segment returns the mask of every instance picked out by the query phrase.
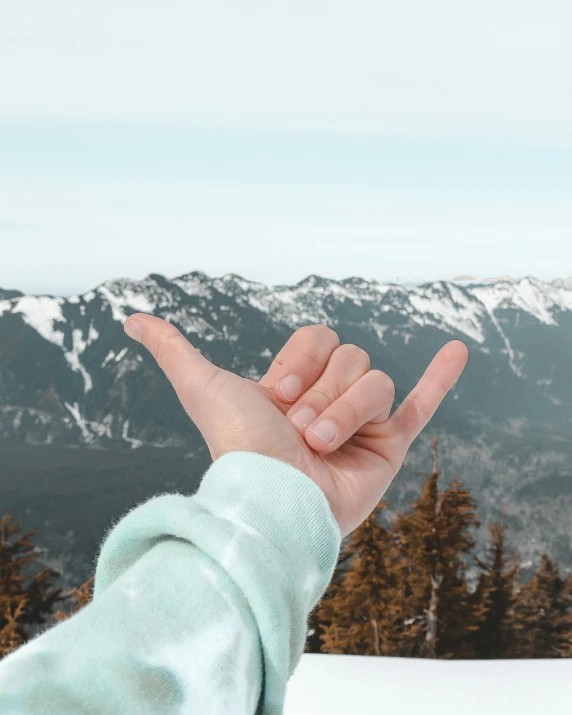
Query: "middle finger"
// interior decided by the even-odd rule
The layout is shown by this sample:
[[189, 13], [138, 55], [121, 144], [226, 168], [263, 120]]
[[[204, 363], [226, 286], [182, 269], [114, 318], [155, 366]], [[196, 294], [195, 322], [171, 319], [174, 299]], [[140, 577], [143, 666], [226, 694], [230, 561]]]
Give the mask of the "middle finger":
[[366, 351], [353, 344], [343, 344], [333, 351], [323, 372], [317, 380], [298, 400], [288, 411], [286, 415], [302, 435], [308, 426], [328, 407], [365, 374], [370, 371], [370, 358]]

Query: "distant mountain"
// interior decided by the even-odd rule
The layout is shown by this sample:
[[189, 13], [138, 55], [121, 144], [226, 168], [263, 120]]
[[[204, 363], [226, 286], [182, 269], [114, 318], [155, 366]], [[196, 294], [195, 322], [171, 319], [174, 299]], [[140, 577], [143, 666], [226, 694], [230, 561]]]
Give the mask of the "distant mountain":
[[[301, 325], [323, 323], [336, 330], [342, 343], [357, 343], [370, 354], [372, 367], [386, 371], [396, 383], [396, 407], [413, 387], [437, 350], [451, 339], [464, 340], [470, 351], [468, 367], [416, 444], [386, 497], [396, 509], [409, 505], [421, 481], [410, 473], [429, 466], [429, 436], [439, 435], [444, 478], [457, 474], [471, 487], [484, 516], [496, 516], [501, 506], [509, 505], [508, 528], [521, 555], [533, 565], [544, 548], [572, 569], [572, 278], [546, 282], [530, 277], [464, 284], [440, 280], [411, 287], [368, 281], [356, 276], [337, 281], [311, 274], [295, 285], [267, 286], [232, 273], [215, 279], [196, 271], [170, 279], [154, 273], [139, 281], [127, 279], [110, 280], [82, 295], [67, 297], [38, 296], [0, 290], [0, 447], [29, 450], [35, 445], [109, 449], [164, 447], [204, 455], [204, 441], [178, 402], [170, 385], [147, 351], [124, 334], [123, 321], [133, 312], [153, 313], [175, 324], [215, 364], [252, 379], [259, 380], [290, 335]], [[18, 480], [17, 473], [1, 478]]]
[[11, 298], [23, 296], [23, 295], [24, 294], [19, 291], [15, 290], [7, 290], [0, 288], [0, 300], [11, 299]]
[[452, 279], [452, 282], [473, 282], [477, 280], [474, 276], [470, 275], [462, 274], [464, 275], [457, 276]]

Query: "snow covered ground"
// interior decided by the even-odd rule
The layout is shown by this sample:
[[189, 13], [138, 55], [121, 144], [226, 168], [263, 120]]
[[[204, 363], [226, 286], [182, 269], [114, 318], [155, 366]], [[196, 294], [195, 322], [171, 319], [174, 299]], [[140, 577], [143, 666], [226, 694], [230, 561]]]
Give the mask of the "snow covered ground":
[[572, 712], [572, 659], [535, 660], [461, 661], [436, 661], [421, 659], [314, 654], [305, 654], [288, 685], [284, 715], [365, 715], [369, 714], [424, 715], [484, 715], [558, 715]]

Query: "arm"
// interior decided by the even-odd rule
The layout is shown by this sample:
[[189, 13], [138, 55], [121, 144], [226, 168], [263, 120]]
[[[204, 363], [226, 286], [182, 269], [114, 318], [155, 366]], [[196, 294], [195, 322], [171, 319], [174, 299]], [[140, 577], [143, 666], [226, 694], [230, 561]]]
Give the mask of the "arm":
[[277, 715], [282, 712], [286, 685], [303, 653], [309, 613], [324, 594], [335, 569], [341, 540], [340, 530], [324, 494], [310, 478], [289, 464], [256, 453], [234, 451], [216, 460], [205, 474], [198, 492], [192, 497], [169, 493], [152, 498], [129, 512], [107, 533], [98, 560], [92, 601], [77, 614], [36, 637], [0, 662], [0, 712], [6, 715], [73, 715], [92, 713], [135, 713], [165, 715], [186, 712], [238, 715]]

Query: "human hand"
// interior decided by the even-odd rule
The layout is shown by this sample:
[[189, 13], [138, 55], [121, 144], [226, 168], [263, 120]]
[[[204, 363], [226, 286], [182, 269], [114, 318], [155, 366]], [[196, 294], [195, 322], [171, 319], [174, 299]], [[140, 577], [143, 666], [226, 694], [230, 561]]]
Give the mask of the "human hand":
[[[127, 318], [124, 326], [126, 333], [143, 344], [155, 358], [174, 388], [184, 408], [205, 439], [213, 461], [231, 451], [250, 451], [268, 456], [292, 465], [313, 480], [324, 492], [344, 538], [365, 520], [380, 500], [402, 465], [410, 445], [429, 421], [448, 392], [458, 379], [468, 361], [468, 349], [462, 341], [452, 340], [440, 349], [415, 387], [390, 418], [395, 390], [392, 379], [380, 370], [371, 370], [369, 355], [355, 344], [341, 345], [336, 332], [321, 323], [297, 329], [274, 359], [267, 373], [257, 382], [215, 366], [197, 350], [175, 326], [155, 316], [138, 313]], [[338, 431], [329, 444], [312, 431], [322, 419], [330, 421]], [[282, 395], [278, 382], [289, 374], [298, 377], [299, 395]], [[317, 418], [308, 417], [297, 425], [294, 416], [300, 408], [312, 409]]]

